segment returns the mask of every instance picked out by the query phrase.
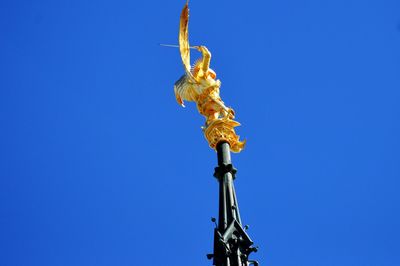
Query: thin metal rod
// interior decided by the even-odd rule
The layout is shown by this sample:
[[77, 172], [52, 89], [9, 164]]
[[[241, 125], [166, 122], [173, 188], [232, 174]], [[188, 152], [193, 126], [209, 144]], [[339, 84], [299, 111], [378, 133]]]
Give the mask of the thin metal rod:
[[[159, 44], [160, 46], [169, 47], [177, 48], [181, 47], [179, 45], [167, 44]], [[196, 49], [197, 51], [198, 46], [191, 46], [188, 48], [192, 49]]]
[[236, 212], [237, 220], [238, 221], [241, 226], [242, 224], [240, 214], [239, 208], [237, 200], [236, 192], [235, 191], [234, 184], [232, 184], [233, 195], [234, 199], [234, 203], [236, 208]]
[[225, 184], [223, 179], [220, 179], [219, 182], [220, 193], [219, 194], [220, 198], [219, 199], [219, 210], [220, 210], [218, 222], [218, 227], [221, 233], [222, 232], [227, 228], [227, 223], [228, 219], [227, 210], [226, 194], [227, 192]]
[[236, 219], [234, 209], [234, 205], [232, 194], [232, 184], [233, 182], [232, 175], [229, 171], [227, 174], [226, 172], [223, 178], [223, 181], [226, 193], [225, 200], [226, 207], [225, 207], [227, 211], [227, 220], [225, 220], [226, 225], [228, 226], [233, 220], [234, 219]]
[[237, 208], [236, 203], [234, 197], [233, 181], [232, 178], [231, 173], [226, 173], [225, 175], [227, 176], [226, 181], [226, 185], [229, 192], [228, 197], [229, 195], [229, 205], [227, 206], [231, 207], [231, 215], [233, 219], [237, 220], [237, 221], [241, 219], [238, 219], [236, 210]]

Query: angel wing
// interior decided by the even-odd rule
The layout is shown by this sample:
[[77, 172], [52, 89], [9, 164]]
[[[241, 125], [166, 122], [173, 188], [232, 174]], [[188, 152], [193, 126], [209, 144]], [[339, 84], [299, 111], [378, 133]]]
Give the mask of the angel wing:
[[187, 76], [190, 81], [194, 83], [198, 83], [197, 82], [195, 78], [191, 72], [190, 55], [190, 49], [188, 37], [188, 31], [189, 13], [188, 2], [187, 2], [184, 7], [181, 13], [180, 20], [179, 41], [179, 45], [181, 57], [185, 70]]

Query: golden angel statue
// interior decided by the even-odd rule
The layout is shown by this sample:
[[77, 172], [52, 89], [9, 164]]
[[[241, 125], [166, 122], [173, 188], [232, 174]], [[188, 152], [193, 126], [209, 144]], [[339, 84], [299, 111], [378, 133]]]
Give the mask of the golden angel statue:
[[[234, 110], [226, 106], [220, 97], [220, 88], [221, 84], [220, 80], [216, 79], [216, 73], [210, 68], [211, 54], [205, 46], [196, 46], [190, 47], [188, 39], [188, 28], [189, 14], [188, 3], [186, 3], [182, 11], [180, 18], [179, 43], [180, 52], [185, 72], [185, 74], [174, 84], [174, 90], [177, 102], [184, 107], [184, 100], [196, 102], [199, 113], [206, 117], [206, 121], [203, 130], [211, 148], [215, 148], [218, 143], [222, 141], [229, 142], [232, 152], [239, 152], [243, 149], [245, 142], [239, 140], [239, 136], [235, 134], [234, 127], [241, 125], [236, 121], [234, 121]], [[191, 67], [190, 60], [190, 49], [196, 49], [202, 53], [202, 57]]]

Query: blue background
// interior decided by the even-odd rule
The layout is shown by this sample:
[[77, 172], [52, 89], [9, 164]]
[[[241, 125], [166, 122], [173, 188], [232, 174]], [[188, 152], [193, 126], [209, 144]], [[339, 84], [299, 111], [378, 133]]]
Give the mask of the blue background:
[[[1, 1], [0, 9], [0, 265], [15, 266], [189, 265], [211, 265], [204, 255], [212, 252], [213, 226], [209, 218], [217, 215], [217, 182], [212, 176], [217, 156], [207, 145], [200, 128], [204, 121], [191, 102], [183, 110], [174, 100], [173, 85], [183, 72], [178, 49], [159, 47], [158, 43], [177, 43], [179, 16], [185, 1]], [[400, 266], [400, 122], [400, 2], [395, 0], [371, 1], [352, 0], [216, 1], [191, 1], [190, 43], [207, 45], [213, 54], [212, 65], [222, 82], [221, 93], [226, 104], [234, 108], [241, 126], [236, 131], [248, 141], [246, 149], [232, 158], [238, 171], [236, 185], [243, 222], [250, 225], [249, 233], [261, 250], [254, 255], [264, 266]], [[194, 50], [193, 59], [200, 55]]]

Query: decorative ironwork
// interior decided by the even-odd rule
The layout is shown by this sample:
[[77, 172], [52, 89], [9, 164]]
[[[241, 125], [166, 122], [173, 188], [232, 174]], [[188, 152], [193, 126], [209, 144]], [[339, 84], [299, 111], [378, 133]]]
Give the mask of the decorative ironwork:
[[258, 261], [249, 260], [250, 253], [257, 252], [258, 247], [253, 247], [253, 242], [245, 231], [249, 226], [242, 227], [238, 203], [233, 181], [235, 178], [236, 170], [231, 163], [229, 142], [221, 142], [217, 144], [218, 165], [215, 169], [214, 175], [217, 179], [219, 183], [219, 213], [218, 224], [214, 230], [214, 253], [206, 255], [208, 259], [213, 259], [213, 265], [220, 266], [244, 266], [253, 265], [258, 266]]

